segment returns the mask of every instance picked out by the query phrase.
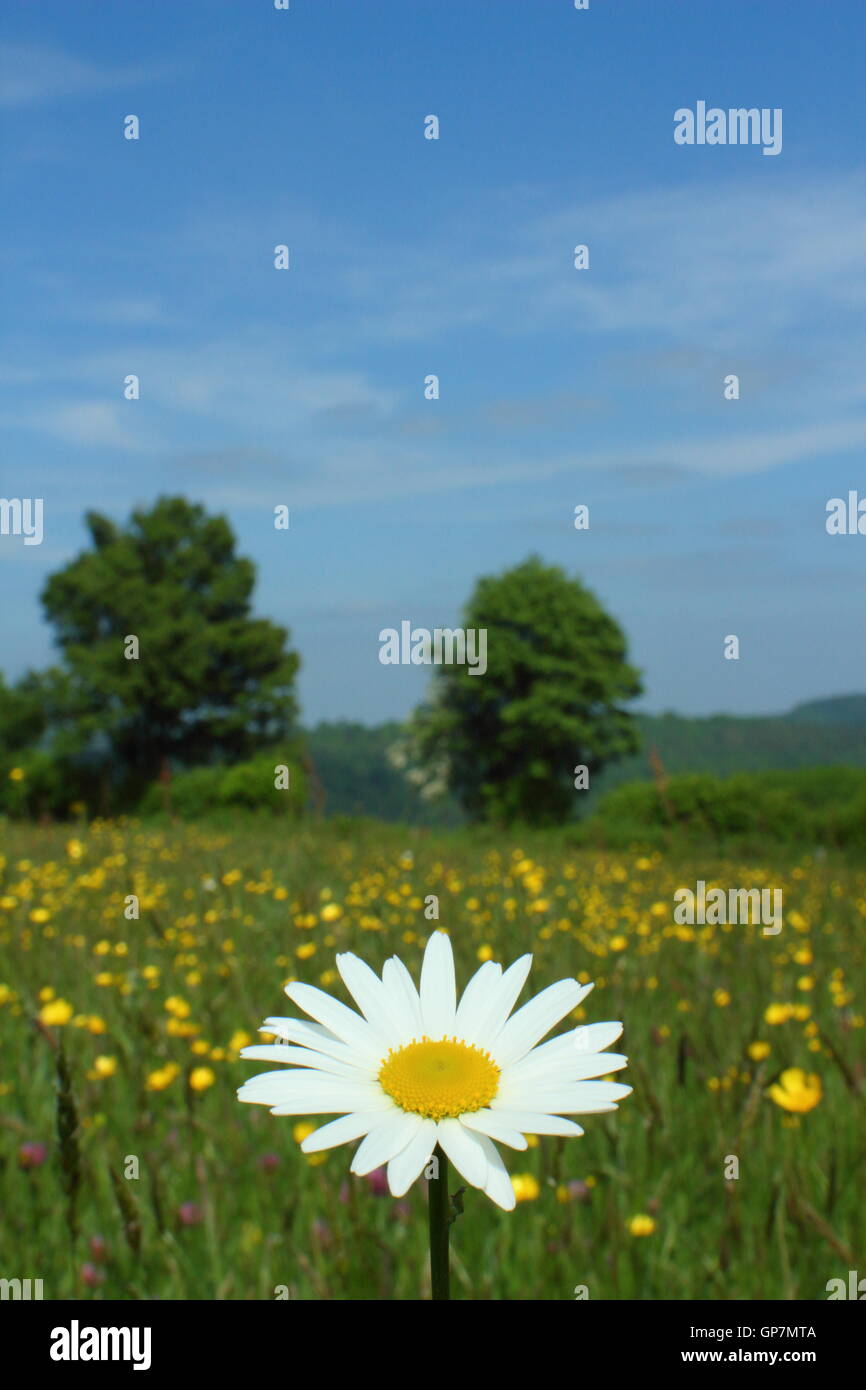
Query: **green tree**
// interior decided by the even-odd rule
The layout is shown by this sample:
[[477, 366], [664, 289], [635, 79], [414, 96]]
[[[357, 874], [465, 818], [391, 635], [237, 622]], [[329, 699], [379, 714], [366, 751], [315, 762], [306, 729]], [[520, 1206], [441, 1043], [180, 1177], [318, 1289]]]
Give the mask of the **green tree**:
[[[66, 663], [66, 682], [55, 718], [72, 713], [80, 742], [103, 741], [111, 764], [124, 773], [124, 784], [134, 790], [154, 778], [172, 760], [183, 766], [240, 759], [292, 733], [297, 710], [293, 687], [300, 658], [287, 648], [288, 630], [250, 615], [255, 573], [254, 563], [235, 554], [235, 538], [226, 518], [207, 515], [203, 508], [179, 497], [160, 498], [150, 510], [136, 509], [124, 528], [94, 511], [85, 516], [92, 546], [47, 580], [41, 599]], [[138, 639], [138, 659], [126, 658], [134, 649], [128, 638]]]
[[621, 706], [643, 692], [637, 670], [627, 663], [625, 635], [589, 590], [560, 570], [532, 557], [502, 575], [479, 580], [464, 615], [464, 627], [487, 631], [487, 668], [483, 674], [472, 674], [469, 665], [437, 666], [431, 702], [417, 711], [410, 722], [406, 744], [409, 760], [427, 770], [435, 783], [446, 783], [473, 819], [497, 823], [556, 824], [571, 818], [581, 793], [575, 790], [574, 767], [585, 764], [591, 778], [606, 764], [637, 750], [639, 743], [634, 717]]
[[47, 726], [47, 716], [43, 694], [43, 687], [46, 678], [35, 672], [29, 672], [12, 686], [7, 685], [4, 677], [0, 673], [0, 756], [9, 755], [37, 744], [44, 734]]

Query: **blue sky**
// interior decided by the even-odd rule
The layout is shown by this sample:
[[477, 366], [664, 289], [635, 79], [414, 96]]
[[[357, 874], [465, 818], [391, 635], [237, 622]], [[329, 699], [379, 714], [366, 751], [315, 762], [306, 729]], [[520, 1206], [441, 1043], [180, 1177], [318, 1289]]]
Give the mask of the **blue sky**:
[[[45, 498], [45, 539], [39, 547], [0, 535], [2, 667], [10, 678], [54, 659], [37, 597], [45, 577], [82, 548], [88, 507], [125, 518], [131, 507], [177, 491], [227, 514], [259, 570], [256, 609], [289, 626], [302, 660], [302, 718], [399, 719], [423, 697], [428, 673], [378, 663], [381, 627], [455, 625], [475, 581], [536, 553], [582, 577], [625, 628], [650, 710], [774, 712], [807, 698], [863, 689], [865, 538], [826, 535], [826, 501], [866, 487], [866, 201], [862, 75], [866, 14], [862, 3], [602, 3], [577, 12], [570, 0], [293, 0], [287, 13], [266, 0], [15, 4], [5, 7], [0, 107], [3, 218], [0, 416], [4, 437], [0, 496]], [[702, 100], [711, 106], [783, 108], [783, 151], [769, 158], [756, 146], [676, 146], [673, 111]], [[291, 507], [291, 531], [273, 530], [273, 506]], [[141, 400], [123, 400], [123, 378], [140, 375]], [[572, 528], [575, 504], [590, 506], [589, 532]], [[722, 659], [726, 634], [740, 636], [740, 661]], [[727, 373], [740, 375], [740, 400], [722, 398]], [[574, 270], [575, 244], [590, 245], [590, 269]], [[440, 400], [424, 400], [424, 377], [440, 376]], [[290, 246], [290, 270], [272, 268], [278, 243]], [[126, 115], [140, 117], [140, 140], [122, 138]], [[440, 140], [424, 140], [426, 115], [439, 116]]]

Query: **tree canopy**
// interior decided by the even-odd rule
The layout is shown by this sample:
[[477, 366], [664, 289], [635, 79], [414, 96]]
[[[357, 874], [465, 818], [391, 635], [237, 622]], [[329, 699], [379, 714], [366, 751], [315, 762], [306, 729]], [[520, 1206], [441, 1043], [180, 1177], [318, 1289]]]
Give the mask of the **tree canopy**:
[[40, 599], [66, 663], [66, 705], [75, 705], [77, 729], [108, 741], [111, 753], [136, 781], [150, 781], [169, 758], [188, 765], [245, 757], [291, 732], [298, 711], [293, 688], [300, 658], [287, 648], [288, 630], [250, 613], [256, 567], [235, 553], [235, 539], [229, 522], [180, 497], [161, 497], [150, 510], [136, 509], [124, 527], [93, 511], [85, 516], [92, 546], [47, 580]]
[[620, 628], [590, 591], [558, 567], [546, 566], [535, 555], [499, 576], [480, 578], [464, 613], [464, 628], [487, 630], [487, 670], [473, 675], [467, 665], [437, 665], [430, 703], [415, 713], [408, 735], [414, 758], [454, 792], [472, 818], [501, 823], [554, 824], [570, 818], [575, 806], [575, 766], [584, 765], [590, 777], [606, 764], [637, 750], [639, 741], [633, 716], [622, 706], [643, 692], [638, 672], [626, 660], [626, 640]]

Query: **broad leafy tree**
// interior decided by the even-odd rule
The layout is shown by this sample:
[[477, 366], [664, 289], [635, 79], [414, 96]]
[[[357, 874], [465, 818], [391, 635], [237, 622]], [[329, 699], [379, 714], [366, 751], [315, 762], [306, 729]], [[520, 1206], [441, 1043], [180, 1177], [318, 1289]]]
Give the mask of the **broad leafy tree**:
[[410, 722], [406, 744], [410, 760], [456, 794], [471, 818], [501, 824], [551, 825], [572, 818], [582, 792], [575, 789], [575, 767], [586, 766], [590, 780], [607, 764], [636, 751], [639, 743], [635, 721], [624, 705], [642, 693], [638, 671], [628, 664], [625, 635], [591, 592], [560, 569], [533, 557], [499, 576], [480, 579], [463, 616], [463, 627], [487, 630], [487, 670], [473, 675], [468, 665], [440, 665], [435, 670], [431, 702], [417, 711]]
[[92, 511], [85, 516], [91, 546], [46, 582], [41, 598], [65, 661], [67, 686], [64, 705], [74, 709], [78, 729], [104, 745], [127, 783], [140, 784], [154, 778], [173, 761], [185, 766], [225, 759], [235, 761], [272, 744], [292, 732], [297, 710], [293, 687], [300, 658], [287, 647], [288, 630], [251, 614], [251, 599], [255, 581], [254, 563], [237, 555], [230, 523], [179, 497], [163, 497], [150, 510], [136, 509], [125, 526]]

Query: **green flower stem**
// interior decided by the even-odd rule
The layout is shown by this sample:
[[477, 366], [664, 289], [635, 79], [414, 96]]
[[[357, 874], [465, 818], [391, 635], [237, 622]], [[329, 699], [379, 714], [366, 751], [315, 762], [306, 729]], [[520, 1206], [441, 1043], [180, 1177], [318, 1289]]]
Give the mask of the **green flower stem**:
[[448, 1189], [449, 1162], [438, 1144], [433, 1155], [438, 1164], [438, 1177], [428, 1179], [430, 1259], [432, 1300], [450, 1300], [449, 1262], [449, 1233], [450, 1219]]

